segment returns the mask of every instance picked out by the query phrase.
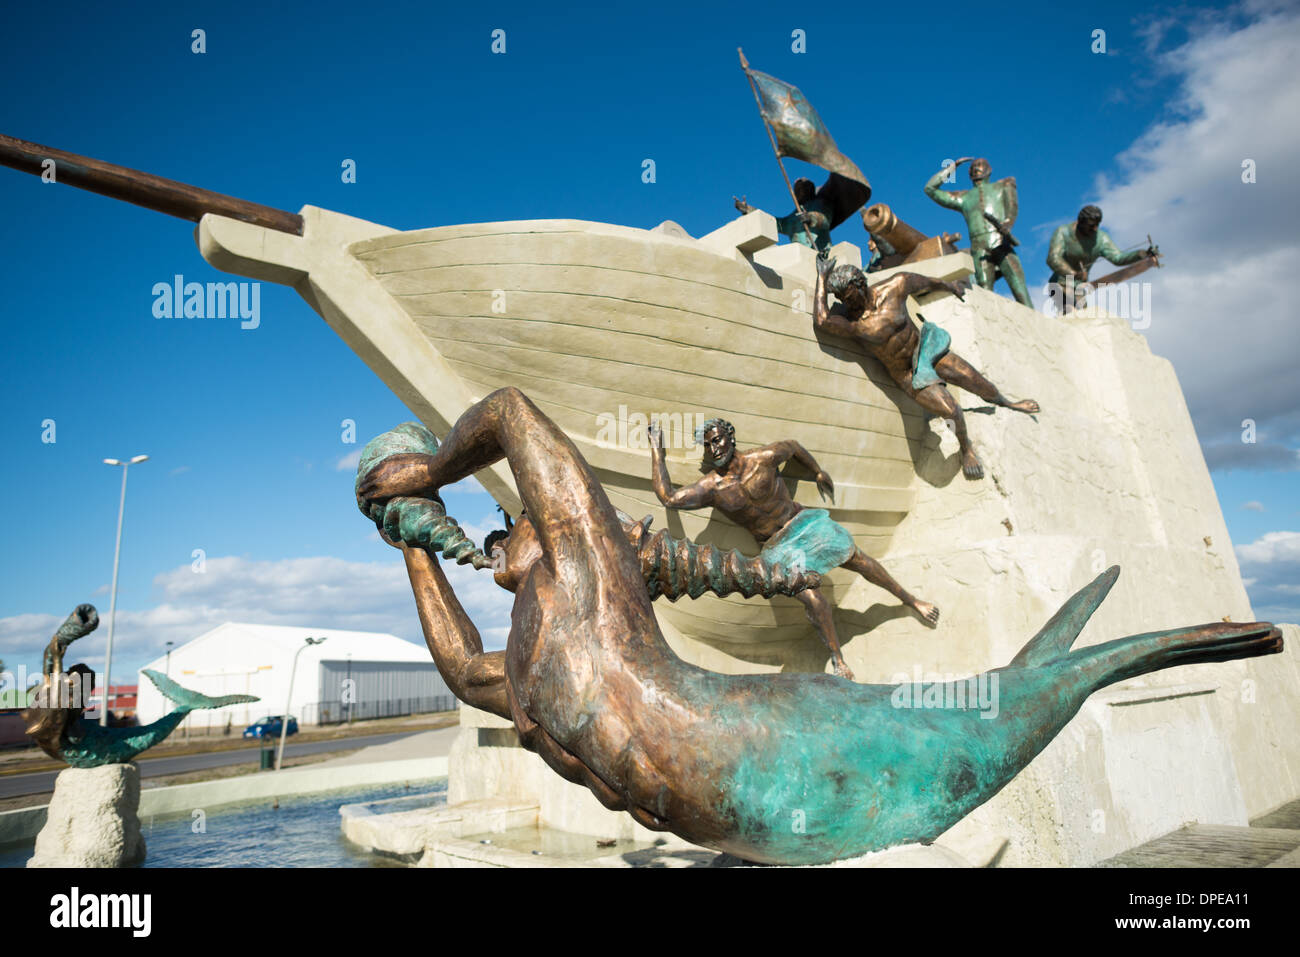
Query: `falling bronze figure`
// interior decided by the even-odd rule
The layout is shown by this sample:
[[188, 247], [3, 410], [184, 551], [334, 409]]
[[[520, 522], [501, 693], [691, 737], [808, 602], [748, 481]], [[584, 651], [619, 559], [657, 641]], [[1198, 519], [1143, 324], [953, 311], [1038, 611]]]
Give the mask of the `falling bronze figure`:
[[[1000, 407], [1031, 414], [1041, 411], [1035, 399], [1010, 400], [989, 380], [949, 347], [951, 338], [944, 329], [923, 319], [919, 333], [906, 308], [906, 297], [946, 291], [962, 299], [965, 289], [955, 283], [906, 272], [897, 273], [871, 286], [861, 270], [849, 264], [836, 266], [834, 259], [819, 259], [814, 302], [814, 326], [822, 332], [855, 340], [880, 361], [897, 386], [929, 412], [951, 421], [959, 443], [963, 474], [969, 479], [981, 479], [985, 471], [967, 431], [965, 416], [946, 385], [957, 385]], [[828, 291], [841, 301], [837, 308], [828, 304]]]
[[[403, 550], [427, 643], [442, 674], [462, 701], [512, 720], [522, 742], [562, 776], [588, 787], [608, 809], [625, 810], [645, 826], [752, 861], [785, 864], [825, 863], [906, 842], [931, 841], [1000, 790], [1054, 738], [1092, 692], [1121, 680], [1181, 664], [1242, 658], [1281, 651], [1281, 632], [1270, 623], [1217, 623], [1125, 638], [1071, 652], [1070, 646], [1119, 573], [1114, 567], [1072, 598], [1006, 667], [977, 678], [998, 677], [997, 715], [971, 708], [925, 709], [899, 707], [896, 687], [858, 684], [827, 674], [723, 675], [690, 665], [673, 654], [658, 627], [637, 556], [610, 501], [574, 444], [517, 389], [493, 392], [464, 413], [435, 453], [363, 454], [356, 487], [359, 505]], [[404, 518], [436, 500], [437, 490], [505, 458], [525, 505], [494, 579], [516, 595], [506, 652], [484, 655], [481, 640], [435, 558], [445, 535], [430, 530], [430, 545], [410, 545], [418, 520]]]
[[[662, 437], [656, 425], [651, 427], [652, 484], [657, 497], [667, 507], [685, 509], [714, 508], [752, 534], [761, 548], [760, 557], [770, 565], [807, 568], [821, 575], [838, 566], [850, 569], [914, 609], [930, 624], [938, 623], [939, 609], [909, 593], [875, 560], [858, 548], [847, 531], [831, 519], [825, 509], [808, 509], [794, 501], [779, 473], [782, 466], [792, 459], [814, 475], [819, 493], [833, 497], [833, 481], [799, 442], [787, 440], [740, 452], [736, 447], [734, 426], [723, 419], [712, 419], [702, 429], [704, 479], [674, 490], [666, 466]], [[833, 668], [840, 677], [854, 678], [843, 657], [835, 627], [832, 604], [818, 588], [809, 588], [794, 595], [805, 607], [806, 614], [831, 653]]]

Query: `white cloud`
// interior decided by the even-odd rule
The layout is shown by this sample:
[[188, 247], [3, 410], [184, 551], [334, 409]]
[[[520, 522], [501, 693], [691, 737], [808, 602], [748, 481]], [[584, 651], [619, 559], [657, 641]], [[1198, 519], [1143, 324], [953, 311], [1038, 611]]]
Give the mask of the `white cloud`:
[[1265, 512], [1266, 508], [1261, 502], [1252, 500], [1244, 503], [1241, 505], [1241, 509], [1256, 512]]
[[[1183, 46], [1156, 55], [1157, 68], [1180, 78], [1180, 93], [1167, 120], [1155, 124], [1118, 159], [1123, 175], [1115, 182], [1098, 179], [1097, 200], [1119, 245], [1140, 241], [1151, 228], [1166, 257], [1166, 267], [1142, 275], [1152, 283], [1152, 321], [1146, 334], [1154, 351], [1173, 361], [1212, 468], [1300, 468], [1300, 391], [1294, 387], [1294, 357], [1300, 353], [1300, 323], [1294, 322], [1294, 264], [1300, 255], [1300, 234], [1293, 228], [1300, 195], [1294, 160], [1300, 155], [1300, 74], [1295, 51], [1300, 48], [1300, 11], [1252, 6], [1234, 12], [1251, 16], [1248, 24], [1236, 28], [1201, 21]], [[1242, 440], [1243, 421], [1252, 419], [1259, 435], [1253, 444]], [[1257, 182], [1242, 182], [1242, 163], [1253, 160]]]
[[1300, 531], [1275, 531], [1267, 533], [1252, 543], [1239, 546], [1235, 549], [1255, 613], [1262, 619], [1280, 622], [1300, 622]]
[[[114, 674], [130, 673], [165, 650], [165, 641], [183, 643], [224, 622], [235, 621], [387, 632], [422, 643], [422, 635], [404, 565], [394, 550], [392, 560], [381, 562], [351, 562], [327, 556], [259, 562], [239, 557], [208, 558], [205, 573], [195, 573], [188, 562], [153, 579], [157, 603], [146, 609], [117, 608], [114, 640]], [[489, 571], [442, 562], [448, 578], [488, 649], [504, 647], [513, 596], [496, 586]], [[38, 665], [43, 648], [70, 608], [59, 614], [30, 614], [0, 618], [0, 656], [12, 666], [25, 662], [30, 669]], [[108, 624], [104, 620], [99, 629], [74, 645], [68, 662], [83, 661], [98, 670], [102, 670]]]
[[335, 471], [350, 471], [354, 472], [358, 469], [361, 453], [361, 449], [359, 448], [339, 459], [335, 464]]
[[466, 494], [487, 494], [486, 490], [478, 480], [473, 476], [467, 476], [467, 477], [442, 489], [441, 494], [453, 493]]

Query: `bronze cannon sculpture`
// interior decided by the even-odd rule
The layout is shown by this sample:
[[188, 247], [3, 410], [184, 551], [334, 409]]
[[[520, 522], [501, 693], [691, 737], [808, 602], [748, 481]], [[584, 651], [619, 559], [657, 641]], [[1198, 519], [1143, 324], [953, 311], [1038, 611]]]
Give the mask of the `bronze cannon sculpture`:
[[[404, 552], [427, 644], [449, 685], [462, 701], [512, 720], [522, 742], [560, 775], [588, 787], [607, 808], [626, 811], [642, 824], [751, 861], [781, 864], [826, 863], [907, 842], [931, 841], [1000, 790], [1050, 742], [1094, 691], [1122, 680], [1177, 665], [1279, 653], [1281, 632], [1270, 623], [1215, 623], [1127, 637], [1074, 651], [1069, 647], [1119, 575], [1114, 566], [1069, 600], [1008, 665], [976, 678], [997, 678], [997, 713], [972, 707], [917, 708], [900, 705], [908, 686], [864, 685], [826, 674], [722, 675], [685, 663], [672, 652], [658, 628], [638, 557], [613, 506], [573, 443], [517, 389], [502, 389], [468, 408], [433, 454], [363, 451], [356, 488], [359, 505]], [[505, 458], [526, 508], [506, 542], [495, 580], [516, 595], [506, 651], [484, 654], [480, 638], [435, 559], [458, 530], [450, 520], [412, 520], [413, 504], [438, 505], [437, 490]], [[472, 547], [456, 547], [456, 559], [481, 564]]]

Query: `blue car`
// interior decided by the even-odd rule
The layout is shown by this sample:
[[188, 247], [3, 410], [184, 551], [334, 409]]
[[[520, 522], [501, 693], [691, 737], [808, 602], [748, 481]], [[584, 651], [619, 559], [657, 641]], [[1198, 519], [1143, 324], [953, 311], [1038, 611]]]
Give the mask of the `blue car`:
[[[243, 737], [251, 738], [278, 737], [281, 733], [282, 716], [269, 716], [261, 719], [247, 727], [243, 733]], [[298, 724], [295, 718], [291, 717], [288, 720], [287, 735], [292, 735], [298, 733]]]

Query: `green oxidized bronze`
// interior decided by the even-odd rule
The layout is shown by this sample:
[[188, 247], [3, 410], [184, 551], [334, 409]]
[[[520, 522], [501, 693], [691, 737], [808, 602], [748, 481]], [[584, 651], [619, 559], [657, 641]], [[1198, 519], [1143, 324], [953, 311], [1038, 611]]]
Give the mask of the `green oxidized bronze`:
[[1090, 269], [1098, 259], [1103, 258], [1115, 265], [1126, 266], [1148, 260], [1158, 264], [1159, 250], [1154, 245], [1125, 252], [1119, 250], [1105, 231], [1099, 228], [1102, 220], [1102, 211], [1096, 205], [1087, 205], [1081, 209], [1075, 222], [1060, 225], [1052, 234], [1046, 261], [1052, 272], [1049, 280], [1061, 294], [1061, 308], [1063, 313], [1085, 306]]
[[[767, 74], [751, 69], [742, 51], [738, 50], [741, 65], [749, 82], [783, 176], [795, 202], [794, 212], [777, 219], [778, 230], [795, 242], [808, 246], [822, 253], [830, 249], [830, 232], [870, 198], [871, 188], [861, 170], [839, 150], [819, 115], [798, 88]], [[831, 174], [827, 181], [818, 191], [810, 179], [800, 178], [791, 186], [782, 157], [792, 157], [820, 166]], [[745, 215], [754, 209], [745, 200], [733, 198], [736, 209]]]
[[1271, 623], [1217, 623], [1133, 636], [1072, 651], [1071, 644], [1118, 577], [1114, 567], [1070, 599], [1007, 666], [956, 682], [864, 685], [826, 674], [719, 674], [684, 662], [672, 651], [659, 628], [635, 550], [595, 474], [570, 440], [517, 389], [494, 391], [465, 412], [434, 454], [394, 454], [358, 476], [356, 491], [363, 508], [405, 497], [434, 498], [438, 490], [505, 458], [524, 504], [493, 578], [515, 596], [506, 651], [484, 654], [481, 639], [430, 549], [401, 544], [428, 648], [449, 685], [460, 699], [512, 721], [522, 743], [565, 779], [587, 786], [608, 809], [625, 810], [642, 825], [752, 861], [785, 864], [825, 863], [908, 842], [933, 840], [1003, 788], [1064, 728], [1090, 694], [1113, 683], [1177, 665], [1251, 657], [1282, 651], [1281, 633]]
[[[824, 253], [831, 249], [831, 230], [840, 224], [860, 206], [867, 191], [861, 185], [833, 172], [820, 189], [815, 189], [812, 180], [802, 176], [793, 182], [792, 191], [797, 208], [785, 216], [776, 217], [777, 230], [791, 240]], [[755, 210], [744, 198], [733, 198], [735, 208], [744, 215]]]
[[976, 281], [982, 288], [992, 290], [999, 274], [1005, 278], [1016, 300], [1026, 306], [1032, 306], [1020, 261], [1013, 249], [1019, 244], [1011, 232], [1018, 215], [1018, 199], [1015, 179], [1011, 176], [995, 182], [989, 182], [991, 167], [987, 160], [964, 157], [956, 161], [955, 167], [971, 161], [970, 174], [973, 189], [961, 191], [941, 190], [940, 185], [953, 167], [946, 167], [935, 174], [924, 186], [924, 193], [940, 205], [961, 212], [967, 224]]
[[177, 708], [157, 721], [143, 727], [125, 728], [106, 726], [85, 719], [84, 712], [94, 685], [95, 673], [82, 663], [63, 672], [63, 659], [69, 644], [94, 630], [99, 622], [96, 609], [88, 604], [79, 605], [54, 634], [43, 655], [43, 679], [33, 691], [29, 706], [21, 712], [28, 733], [45, 753], [78, 769], [130, 762], [142, 752], [164, 740], [191, 711], [259, 701], [256, 696], [232, 695], [214, 698], [184, 688], [160, 673], [150, 670], [142, 671]]
[[[831, 226], [829, 212], [817, 198], [813, 181], [802, 177], [794, 181], [793, 190], [797, 208], [786, 216], [776, 218], [778, 231], [792, 241], [808, 246], [820, 252], [828, 251], [831, 246], [830, 232]], [[737, 210], [744, 214], [754, 209], [743, 198], [734, 201]]]

